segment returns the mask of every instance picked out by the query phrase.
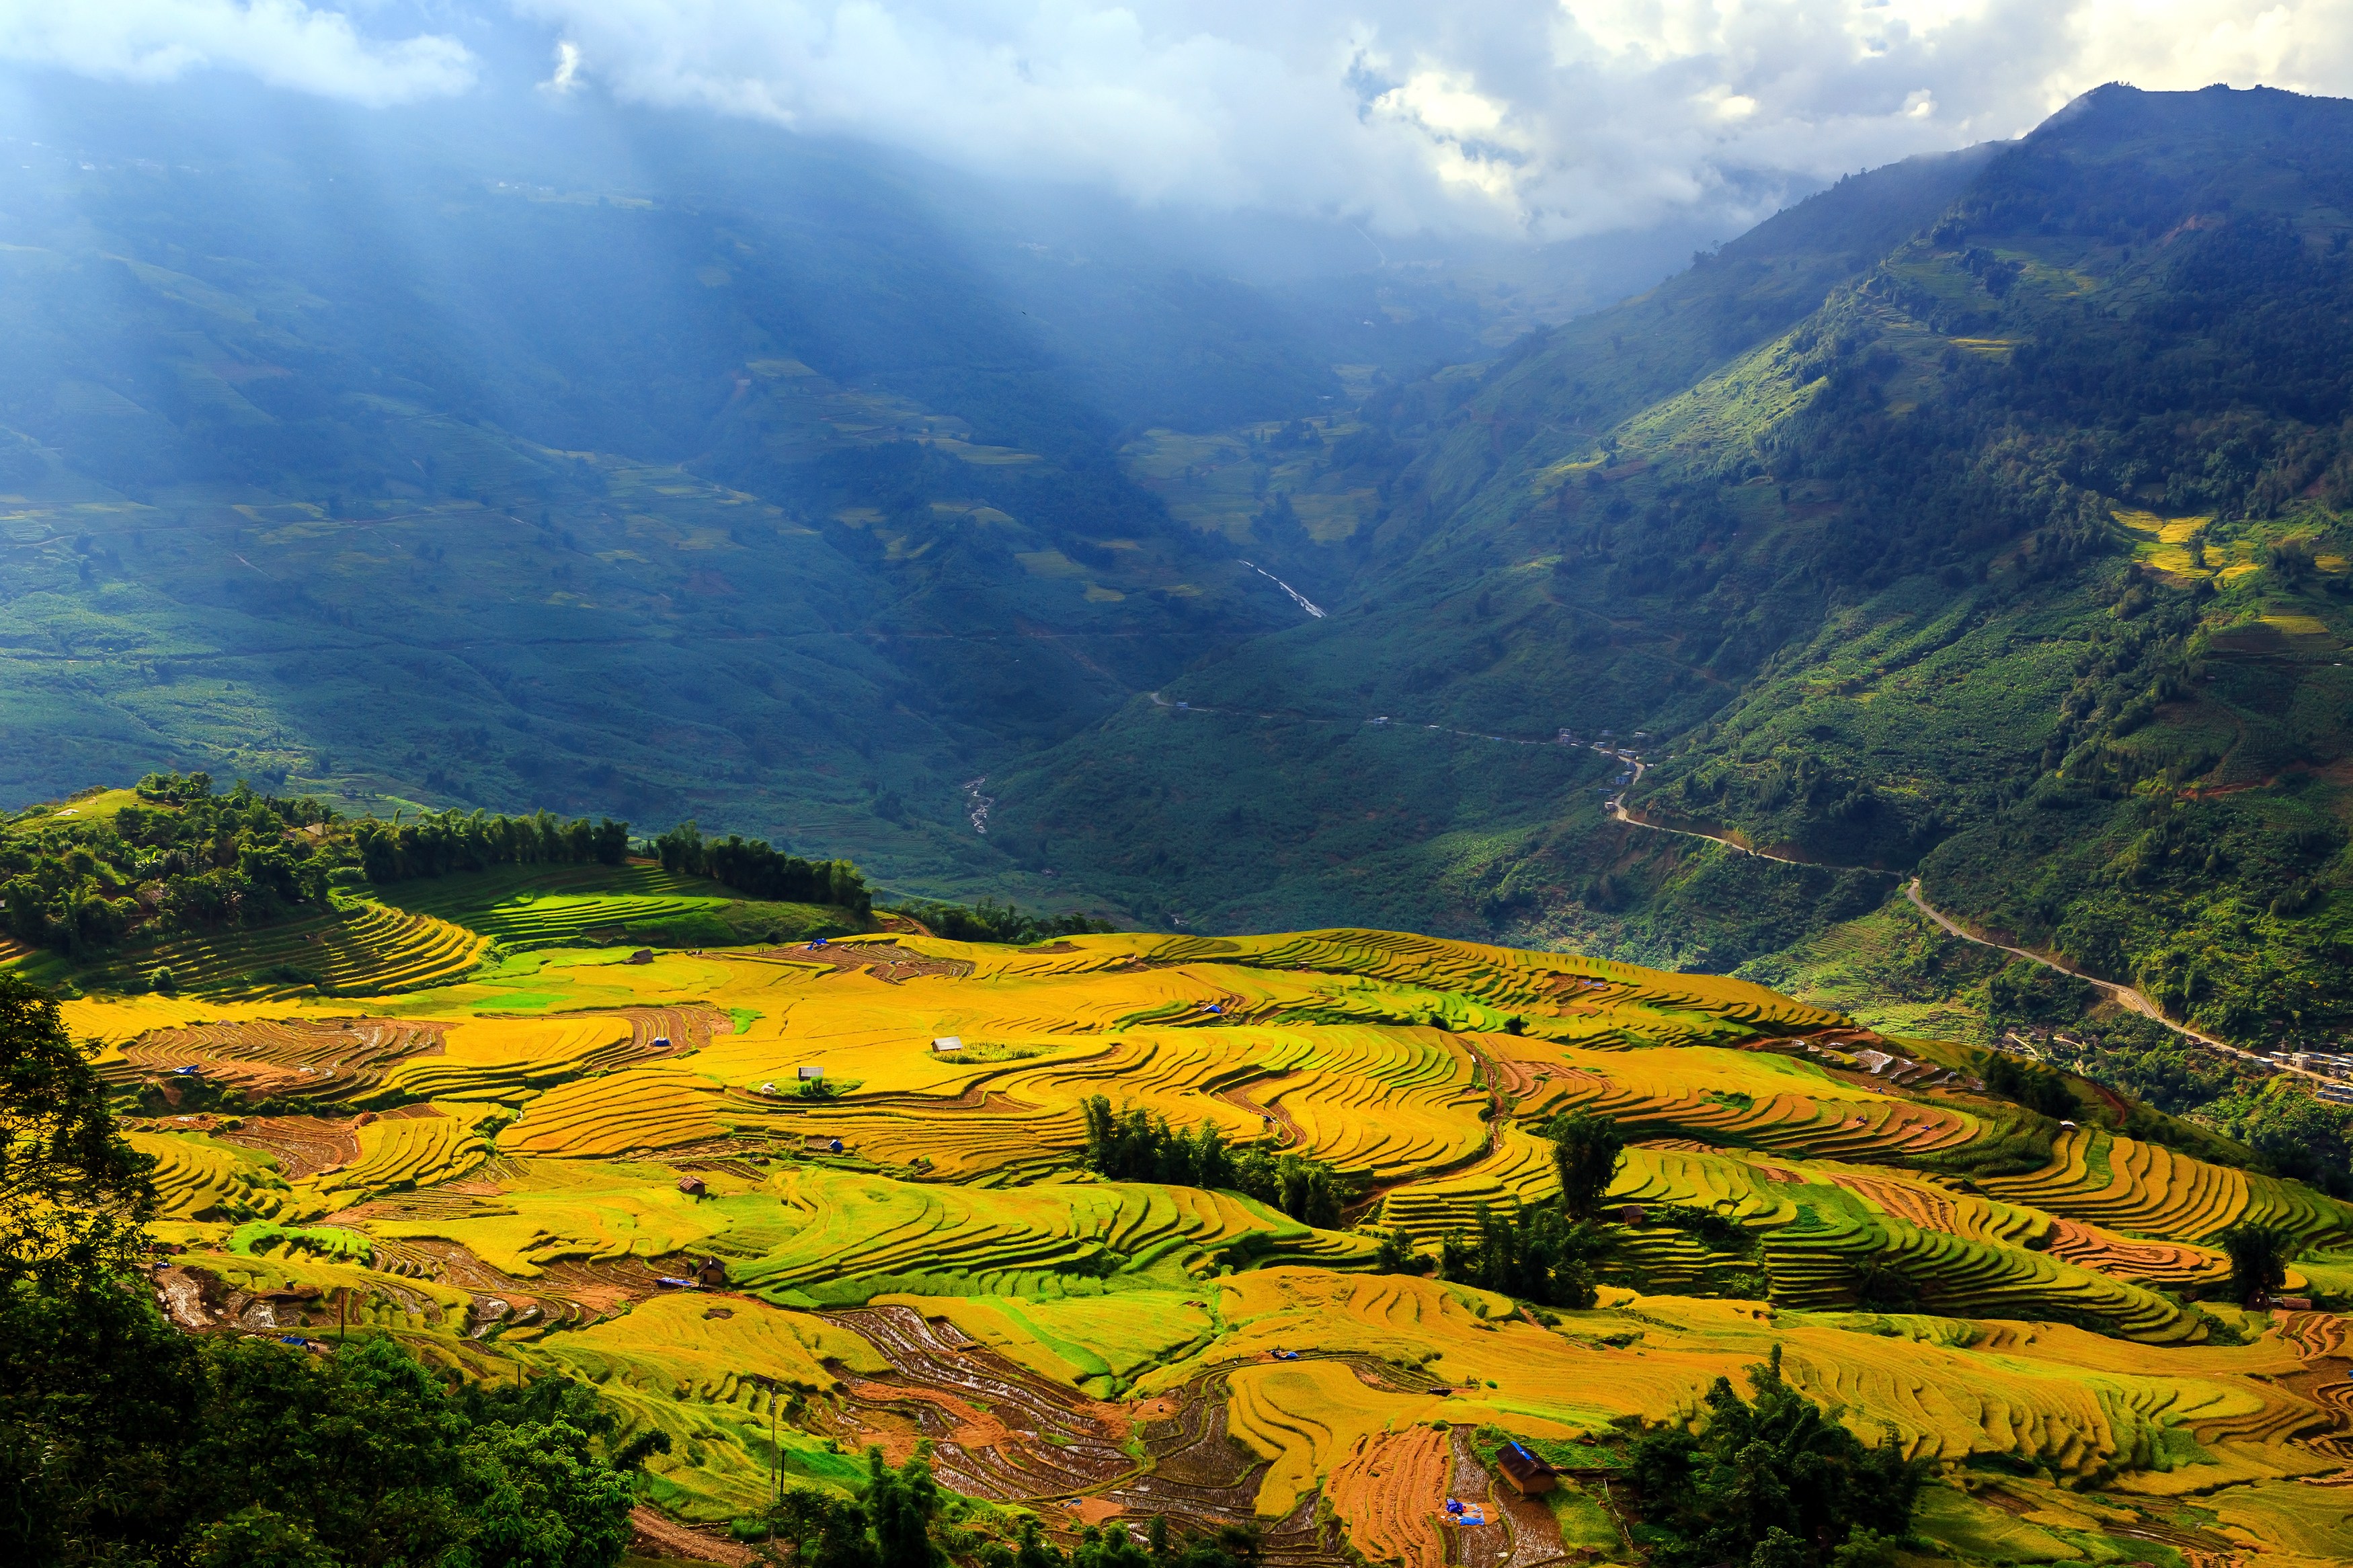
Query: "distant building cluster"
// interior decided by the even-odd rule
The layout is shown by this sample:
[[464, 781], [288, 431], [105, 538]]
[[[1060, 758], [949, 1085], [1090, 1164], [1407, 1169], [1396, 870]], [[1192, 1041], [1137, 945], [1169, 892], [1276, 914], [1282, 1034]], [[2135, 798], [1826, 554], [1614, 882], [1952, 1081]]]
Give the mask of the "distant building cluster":
[[[2331, 1103], [2353, 1106], [2353, 1053], [2276, 1049], [2268, 1051], [2228, 1052], [2243, 1059], [2318, 1079], [2308, 1084], [2316, 1098]], [[2096, 1047], [2102, 1043], [2096, 1036], [2087, 1040], [2054, 1027], [2029, 1026], [2007, 1031], [1995, 1043], [1996, 1049], [2042, 1061], [2067, 1062], [2077, 1053]]]
[[[2312, 1051], [2268, 1052], [2264, 1058], [2276, 1064], [2334, 1079], [2353, 1080], [2353, 1055]], [[2330, 1103], [2353, 1105], [2353, 1081], [2318, 1083], [2312, 1087], [2316, 1097]]]

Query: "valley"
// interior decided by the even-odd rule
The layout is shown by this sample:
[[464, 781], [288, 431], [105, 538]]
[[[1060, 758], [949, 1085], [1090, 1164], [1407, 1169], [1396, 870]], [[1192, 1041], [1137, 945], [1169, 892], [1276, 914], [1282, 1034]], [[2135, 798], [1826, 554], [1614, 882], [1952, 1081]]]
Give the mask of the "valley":
[[[569, 33], [553, 75], [410, 104], [250, 94], [227, 68], [163, 83], [25, 70], [0, 103], [0, 1556], [65, 1568], [2003, 1568], [2019, 1563], [2302, 1568], [2353, 1559], [2353, 101], [2272, 89], [2095, 88], [2014, 136], [1836, 177], [1707, 165], [1727, 228], [1448, 230], [1011, 176], [804, 125], [778, 101], [580, 86]], [[1444, 143], [1446, 202], [1543, 177], [1466, 77], [1401, 79], [1361, 50], [1347, 71], [1350, 124]]]

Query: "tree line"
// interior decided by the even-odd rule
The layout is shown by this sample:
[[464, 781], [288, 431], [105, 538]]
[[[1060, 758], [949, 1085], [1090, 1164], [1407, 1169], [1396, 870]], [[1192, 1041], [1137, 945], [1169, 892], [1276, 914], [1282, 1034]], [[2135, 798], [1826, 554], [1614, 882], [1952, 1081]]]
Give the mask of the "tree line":
[[515, 865], [558, 864], [622, 865], [628, 851], [628, 824], [607, 817], [593, 824], [583, 818], [566, 822], [546, 810], [518, 817], [452, 809], [404, 822], [364, 818], [352, 825], [351, 837], [368, 881], [380, 884]]
[[138, 800], [107, 819], [76, 820], [66, 808], [34, 808], [0, 838], [0, 900], [7, 933], [21, 942], [77, 956], [111, 947], [142, 926], [198, 931], [237, 924], [259, 924], [324, 902], [334, 859], [299, 830], [335, 821], [333, 811], [310, 797], [285, 799], [260, 795], [243, 783], [217, 795], [208, 774], [149, 774], [137, 787]]
[[846, 859], [810, 861], [774, 848], [765, 840], [746, 840], [739, 835], [706, 839], [691, 819], [673, 827], [654, 840], [654, 848], [664, 868], [675, 874], [705, 877], [756, 900], [835, 905], [866, 916], [872, 909], [871, 894], [857, 867]]
[[[511, 866], [625, 864], [630, 852], [629, 824], [613, 818], [567, 820], [545, 810], [522, 816], [449, 810], [402, 819], [347, 818], [314, 797], [262, 795], [242, 780], [224, 791], [201, 772], [147, 774], [136, 787], [137, 799], [108, 817], [77, 818], [68, 807], [41, 806], [19, 815], [0, 837], [0, 931], [21, 942], [82, 960], [104, 952], [136, 934], [191, 933], [262, 925], [329, 908], [337, 885], [384, 885]], [[666, 869], [710, 879], [752, 900], [832, 905], [866, 917], [873, 903], [861, 872], [848, 859], [807, 860], [738, 836], [706, 840], [691, 821], [661, 836], [655, 846]], [[1110, 928], [1077, 916], [1038, 918], [985, 900], [972, 911], [939, 904], [923, 910], [967, 940], [1023, 941]]]
[[1261, 1555], [1257, 1532], [1247, 1527], [1228, 1527], [1212, 1536], [1176, 1539], [1165, 1516], [1154, 1516], [1140, 1545], [1123, 1524], [1082, 1528], [1072, 1549], [1065, 1552], [1047, 1539], [1034, 1516], [1019, 1515], [1011, 1542], [992, 1538], [971, 1525], [967, 1504], [939, 1488], [930, 1468], [928, 1442], [895, 1470], [885, 1463], [879, 1449], [868, 1450], [869, 1473], [861, 1493], [850, 1496], [810, 1487], [792, 1487], [764, 1516], [743, 1523], [763, 1525], [777, 1542], [790, 1546], [797, 1568], [949, 1568], [950, 1563], [976, 1563], [979, 1568], [1252, 1568]]
[[1028, 945], [1064, 937], [1108, 932], [1116, 929], [1111, 922], [1075, 913], [1054, 915], [1029, 913], [1013, 905], [985, 897], [969, 906], [920, 900], [889, 906], [886, 912], [913, 920], [937, 936], [955, 941]]
[[1339, 1226], [1347, 1193], [1342, 1178], [1327, 1163], [1261, 1147], [1229, 1145], [1218, 1126], [1205, 1120], [1192, 1133], [1172, 1130], [1166, 1118], [1137, 1109], [1116, 1112], [1105, 1096], [1090, 1096], [1082, 1105], [1086, 1140], [1082, 1160], [1086, 1168], [1110, 1180], [1145, 1182], [1240, 1192], [1301, 1222], [1322, 1229]]

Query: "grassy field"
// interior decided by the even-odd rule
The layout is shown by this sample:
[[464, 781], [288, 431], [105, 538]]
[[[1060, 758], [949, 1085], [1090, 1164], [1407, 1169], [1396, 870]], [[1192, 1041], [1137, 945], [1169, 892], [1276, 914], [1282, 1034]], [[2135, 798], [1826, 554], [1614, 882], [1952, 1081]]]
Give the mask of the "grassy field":
[[[1563, 1454], [1607, 1454], [1629, 1419], [1672, 1420], [1778, 1345], [1793, 1379], [1866, 1435], [1886, 1427], [1944, 1476], [1921, 1528], [1967, 1562], [2169, 1530], [2198, 1549], [2310, 1552], [2341, 1524], [2301, 1478], [2340, 1466], [2324, 1382], [2346, 1363], [2336, 1318], [2262, 1319], [2192, 1297], [2221, 1280], [2220, 1232], [2254, 1218], [2295, 1233], [2299, 1280], [2323, 1289], [2353, 1263], [2353, 1210], [2302, 1188], [2091, 1125], [2021, 1138], [2018, 1114], [1957, 1077], [1902, 1090], [1866, 1071], [1851, 1017], [1741, 982], [1367, 931], [1259, 937], [1087, 936], [1024, 950], [902, 936], [654, 955], [554, 946], [513, 954], [448, 986], [352, 1003], [84, 996], [72, 1026], [107, 1042], [99, 1065], [128, 1098], [191, 1058], [225, 1081], [326, 1080], [301, 1114], [173, 1113], [134, 1121], [132, 1141], [157, 1159], [161, 1225], [219, 1332], [269, 1304], [272, 1331], [353, 1321], [478, 1376], [555, 1370], [593, 1380], [632, 1427], [669, 1431], [648, 1495], [685, 1519], [715, 1522], [755, 1507], [772, 1475], [846, 1485], [867, 1442], [900, 1457], [927, 1440], [949, 1485], [1048, 1515], [1074, 1497], [1102, 1517], [1171, 1510], [1200, 1526], [1258, 1519], [1277, 1541], [1319, 1499], [1369, 1561], [1443, 1568], [1442, 1497], [1487, 1498], [1514, 1553], [1620, 1552], [1612, 1502], [1581, 1482], [1548, 1508], [1499, 1495], [1471, 1434], [1501, 1432]], [[1633, 1142], [1610, 1195], [1645, 1212], [1619, 1224], [1593, 1310], [1543, 1312], [1463, 1283], [1375, 1268], [1377, 1236], [1398, 1229], [1425, 1252], [1494, 1210], [1548, 1202], [1558, 1188], [1540, 1124], [1572, 1107], [1609, 1115]], [[1352, 1227], [1320, 1230], [1236, 1193], [1100, 1179], [1083, 1168], [1081, 1102], [1092, 1095], [1329, 1163], [1360, 1195]], [[436, 907], [455, 915], [517, 901], [492, 879]], [[1675, 1221], [1697, 1212], [1727, 1223], [1742, 1249]], [[615, 898], [684, 897], [644, 879]]]

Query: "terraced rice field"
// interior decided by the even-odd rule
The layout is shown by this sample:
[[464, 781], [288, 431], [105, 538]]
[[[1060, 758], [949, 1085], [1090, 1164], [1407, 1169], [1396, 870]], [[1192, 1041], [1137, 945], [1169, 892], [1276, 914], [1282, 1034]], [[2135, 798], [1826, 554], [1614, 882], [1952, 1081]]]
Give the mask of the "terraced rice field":
[[289, 1186], [265, 1156], [216, 1141], [203, 1133], [132, 1131], [128, 1135], [133, 1148], [155, 1161], [151, 1174], [158, 1194], [157, 1216], [166, 1221], [206, 1222], [227, 1226], [251, 1220], [275, 1218], [290, 1211], [295, 1201]]
[[2294, 1184], [2214, 1165], [2157, 1145], [2086, 1128], [2072, 1131], [2058, 1140], [2051, 1166], [2027, 1175], [1988, 1179], [1987, 1191], [2016, 1197], [2058, 1214], [2135, 1235], [2197, 1240], [2214, 1237], [2236, 1225], [2260, 1223], [2316, 1240], [2342, 1239], [2353, 1226], [2353, 1208]]
[[[515, 867], [397, 884], [384, 894], [386, 903], [475, 930], [512, 950], [607, 945], [638, 938], [640, 933], [698, 932], [715, 942], [729, 940], [716, 915], [741, 900], [723, 886], [699, 879], [677, 877], [652, 864]], [[811, 928], [829, 927], [834, 914], [812, 906], [775, 906], [801, 912]]]
[[1431, 1426], [1418, 1426], [1359, 1438], [1346, 1458], [1330, 1470], [1329, 1489], [1334, 1508], [1352, 1521], [1351, 1541], [1367, 1558], [1403, 1568], [1445, 1568], [1448, 1553], [1442, 1520], [1452, 1457], [1449, 1436]]
[[[1573, 1477], [1551, 1506], [1497, 1489], [1492, 1433], [1588, 1454], [1621, 1440], [1623, 1421], [1686, 1419], [1712, 1384], [1781, 1348], [1789, 1376], [1867, 1436], [1884, 1428], [1946, 1474], [1933, 1528], [1963, 1561], [2060, 1545], [2109, 1562], [2159, 1542], [2198, 1563], [2255, 1550], [2316, 1554], [2345, 1529], [2326, 1479], [2353, 1460], [2353, 1337], [2333, 1314], [2273, 1321], [2189, 1298], [2221, 1280], [2221, 1234], [2249, 1218], [2291, 1228], [2314, 1288], [2353, 1272], [2353, 1210], [2304, 1189], [2087, 1126], [2021, 1136], [2018, 1114], [1954, 1077], [1873, 1078], [1850, 1021], [1735, 982], [1370, 931], [1225, 939], [1102, 935], [1015, 951], [900, 934], [798, 947], [620, 955], [554, 945], [561, 921], [441, 988], [355, 1002], [303, 994], [90, 997], [71, 1005], [118, 1088], [207, 1081], [274, 1100], [269, 1113], [139, 1121], [132, 1140], [155, 1158], [178, 1311], [208, 1332], [362, 1321], [479, 1376], [554, 1369], [594, 1381], [631, 1426], [669, 1431], [648, 1495], [685, 1520], [716, 1521], [757, 1506], [775, 1469], [807, 1484], [848, 1485], [868, 1442], [901, 1458], [926, 1441], [950, 1486], [1043, 1516], [1050, 1528], [1166, 1512], [1192, 1529], [1257, 1521], [1271, 1563], [1440, 1568], [1535, 1568], [1581, 1552], [1630, 1560], [1607, 1475]], [[1613, 1118], [1632, 1143], [1611, 1191], [1602, 1300], [1592, 1310], [1544, 1312], [1461, 1283], [1373, 1270], [1379, 1237], [1398, 1230], [1426, 1253], [1489, 1214], [1553, 1202], [1558, 1188], [1544, 1123], [1571, 1108]], [[1084, 1101], [1091, 1097], [1330, 1165], [1351, 1191], [1348, 1225], [1319, 1230], [1239, 1194], [1099, 1178], [1082, 1168]], [[1440, 1523], [1446, 1495], [1481, 1499], [1488, 1525]]]
[[374, 903], [261, 928], [179, 938], [140, 949], [96, 982], [142, 983], [158, 969], [170, 969], [176, 990], [210, 999], [266, 999], [309, 995], [379, 995], [450, 984], [478, 965], [490, 944], [486, 936], [448, 921]]
[[571, 1017], [473, 1020], [452, 1026], [439, 1034], [439, 1050], [408, 1057], [385, 1073], [380, 1086], [364, 1097], [370, 1103], [418, 1100], [519, 1101], [556, 1084], [688, 1048], [678, 1037], [652, 1034], [644, 1020], [621, 1015]]
[[309, 1179], [306, 1185], [323, 1200], [351, 1202], [367, 1194], [430, 1185], [455, 1180], [482, 1162], [490, 1152], [466, 1107], [457, 1107], [453, 1115], [434, 1108], [417, 1107], [425, 1115], [398, 1115], [371, 1121], [353, 1131], [357, 1152], [348, 1163], [324, 1170]]
[[443, 1026], [435, 1023], [384, 1019], [320, 1020], [294, 1017], [280, 1019], [243, 1019], [150, 1029], [115, 1047], [99, 1060], [99, 1070], [111, 1083], [128, 1084], [192, 1068], [207, 1079], [255, 1095], [338, 1101], [379, 1086], [391, 1067], [405, 1060], [440, 1053]]

